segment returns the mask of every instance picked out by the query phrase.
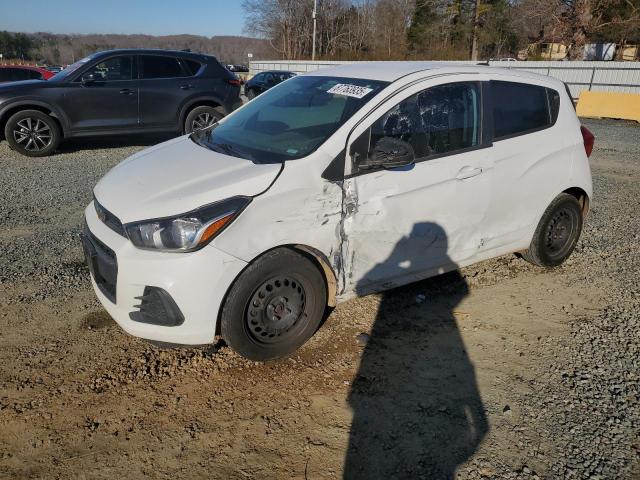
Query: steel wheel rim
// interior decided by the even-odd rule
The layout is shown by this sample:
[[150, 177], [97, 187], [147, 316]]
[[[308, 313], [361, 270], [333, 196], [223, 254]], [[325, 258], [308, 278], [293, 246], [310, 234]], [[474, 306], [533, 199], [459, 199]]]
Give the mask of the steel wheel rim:
[[27, 117], [18, 121], [13, 130], [13, 135], [15, 142], [27, 151], [40, 151], [46, 149], [51, 143], [53, 139], [51, 128], [46, 122], [38, 118]]
[[548, 253], [551, 257], [559, 257], [565, 254], [568, 248], [570, 248], [575, 227], [576, 221], [574, 212], [567, 208], [560, 208], [552, 217], [548, 225], [545, 241], [545, 245]]
[[245, 316], [245, 328], [254, 341], [265, 344], [274, 344], [285, 342], [298, 333], [299, 329], [305, 325], [302, 319], [306, 317], [306, 292], [302, 282], [289, 275], [280, 275], [264, 281], [255, 291], [247, 305]]
[[196, 116], [192, 122], [192, 130], [196, 131], [197, 130], [201, 130], [211, 126], [216, 123], [217, 119], [214, 115], [208, 112], [203, 112]]

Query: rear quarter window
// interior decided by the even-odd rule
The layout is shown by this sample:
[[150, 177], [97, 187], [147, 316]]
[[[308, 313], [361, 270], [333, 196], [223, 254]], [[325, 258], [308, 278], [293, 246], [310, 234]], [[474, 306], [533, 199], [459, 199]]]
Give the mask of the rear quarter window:
[[499, 140], [529, 133], [546, 128], [554, 124], [557, 118], [559, 110], [560, 97], [557, 91], [541, 86], [514, 82], [496, 81], [491, 81], [494, 129], [494, 140]]
[[187, 71], [192, 76], [196, 75], [200, 69], [202, 65], [202, 64], [196, 61], [188, 59], [182, 59], [183, 64]]
[[235, 76], [231, 71], [226, 68], [215, 59], [211, 58], [210, 60], [206, 62], [206, 72], [203, 74], [208, 77], [223, 78], [230, 78]]
[[547, 88], [547, 95], [549, 104], [550, 116], [550, 122], [552, 126], [556, 121], [559, 113], [560, 101], [560, 96], [558, 92], [552, 89]]

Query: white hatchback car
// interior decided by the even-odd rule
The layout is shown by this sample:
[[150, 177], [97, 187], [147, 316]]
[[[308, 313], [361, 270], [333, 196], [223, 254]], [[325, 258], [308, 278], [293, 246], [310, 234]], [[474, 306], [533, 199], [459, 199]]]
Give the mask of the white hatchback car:
[[232, 348], [249, 359], [265, 360], [290, 354], [315, 333], [327, 307], [354, 296], [393, 288], [503, 254], [519, 252], [532, 263], [547, 267], [557, 266], [571, 254], [579, 237], [592, 193], [589, 157], [595, 139], [579, 122], [564, 83], [551, 78], [513, 70], [422, 62], [383, 62], [346, 65], [305, 74], [283, 82], [204, 131], [168, 141], [135, 154], [111, 170], [94, 188], [95, 199], [87, 208], [83, 243], [96, 295], [113, 318], [130, 334], [160, 342], [195, 345], [211, 343], [219, 333]]

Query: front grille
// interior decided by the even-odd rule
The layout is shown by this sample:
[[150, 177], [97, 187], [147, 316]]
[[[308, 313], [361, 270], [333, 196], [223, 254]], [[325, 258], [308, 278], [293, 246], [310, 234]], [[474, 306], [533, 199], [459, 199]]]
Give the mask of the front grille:
[[114, 251], [108, 247], [94, 236], [88, 228], [86, 228], [81, 236], [85, 258], [95, 282], [102, 293], [112, 302], [116, 304], [116, 289], [118, 268], [116, 255]]
[[122, 236], [126, 238], [126, 234], [123, 226], [120, 220], [115, 215], [110, 212], [99, 203], [94, 196], [94, 205], [97, 215], [102, 222], [112, 230]]

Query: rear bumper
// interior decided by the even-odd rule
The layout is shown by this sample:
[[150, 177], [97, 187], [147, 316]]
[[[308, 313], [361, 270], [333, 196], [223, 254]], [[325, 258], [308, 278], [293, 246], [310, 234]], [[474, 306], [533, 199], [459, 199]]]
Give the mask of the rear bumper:
[[[115, 278], [111, 278], [109, 264], [98, 261], [100, 272], [96, 276], [94, 263], [91, 279], [95, 293], [106, 310], [125, 331], [132, 335], [155, 341], [179, 344], [198, 345], [210, 343], [214, 340], [218, 315], [224, 296], [236, 277], [245, 267], [247, 263], [217, 249], [211, 245], [192, 253], [171, 253], [140, 250], [132, 245], [130, 241], [107, 227], [97, 216], [92, 202], [85, 211], [88, 235], [114, 253], [111, 265], [115, 265]], [[167, 293], [183, 317], [182, 321], [170, 326], [140, 321], [140, 313], [141, 297], [145, 297], [145, 287], [155, 287]], [[111, 296], [105, 281], [113, 285], [114, 292]], [[107, 274], [101, 273], [103, 268], [107, 268]]]

